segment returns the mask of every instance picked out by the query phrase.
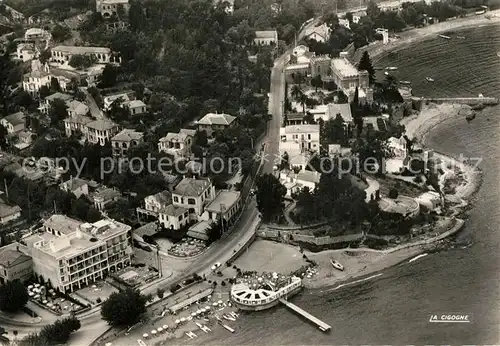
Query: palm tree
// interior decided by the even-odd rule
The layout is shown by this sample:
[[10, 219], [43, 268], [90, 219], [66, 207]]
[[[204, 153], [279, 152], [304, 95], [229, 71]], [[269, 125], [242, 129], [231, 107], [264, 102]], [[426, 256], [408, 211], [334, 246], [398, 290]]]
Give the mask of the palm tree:
[[303, 108], [303, 112], [304, 114], [306, 113], [305, 108], [306, 104], [308, 100], [307, 94], [306, 96], [303, 92], [300, 96], [300, 97], [297, 101], [301, 104]]
[[293, 85], [292, 89], [291, 87], [291, 92], [290, 94], [293, 99], [298, 102], [301, 102], [299, 101], [304, 93], [303, 92], [299, 85]]

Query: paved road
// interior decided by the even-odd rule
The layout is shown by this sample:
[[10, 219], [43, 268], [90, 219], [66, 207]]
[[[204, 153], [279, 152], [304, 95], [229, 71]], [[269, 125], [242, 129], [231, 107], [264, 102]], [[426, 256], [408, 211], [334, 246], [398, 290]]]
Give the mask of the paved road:
[[95, 100], [92, 96], [87, 90], [87, 88], [80, 88], [80, 90], [84, 92], [86, 96], [86, 103], [89, 108], [91, 115], [95, 118], [99, 120], [107, 120], [107, 119], [104, 114], [100, 109]]

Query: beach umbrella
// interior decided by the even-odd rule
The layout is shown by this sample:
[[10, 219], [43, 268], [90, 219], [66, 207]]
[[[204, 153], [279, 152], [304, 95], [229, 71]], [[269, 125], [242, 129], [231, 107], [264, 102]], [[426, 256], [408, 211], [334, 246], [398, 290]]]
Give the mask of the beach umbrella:
[[168, 329], [168, 325], [163, 325], [163, 327], [161, 327], [165, 330]]
[[34, 286], [38, 288], [39, 286], [40, 288], [40, 284], [36, 283]]
[[180, 322], [180, 321], [178, 318], [176, 321], [175, 319], [175, 324], [179, 324]]
[[223, 303], [222, 299], [221, 301], [220, 299], [218, 302], [219, 305], [222, 305]]
[[200, 310], [197, 310], [196, 313], [198, 315], [202, 313], [204, 311]]
[[38, 299], [40, 298], [40, 295], [36, 294], [38, 295], [34, 295], [36, 296], [33, 298]]
[[212, 308], [210, 306], [206, 306], [205, 308], [206, 310], [210, 310]]
[[111, 346], [112, 344], [113, 343], [109, 342], [104, 345], [106, 346]]
[[149, 336], [149, 334], [145, 333], [143, 335], [144, 340], [145, 338], [146, 340]]
[[183, 316], [180, 320], [181, 322], [185, 322], [186, 320]]
[[30, 297], [33, 297], [34, 295], [34, 293], [32, 292], [30, 292], [28, 293]]
[[33, 285], [29, 285], [28, 288], [28, 289], [32, 289], [34, 286]]
[[157, 332], [160, 333], [164, 332], [163, 331], [163, 329], [164, 328], [161, 327], [157, 328]]
[[191, 315], [193, 317], [194, 317], [198, 314], [196, 312], [192, 312]]
[[217, 301], [216, 303], [215, 301], [212, 305], [215, 307], [218, 305]]

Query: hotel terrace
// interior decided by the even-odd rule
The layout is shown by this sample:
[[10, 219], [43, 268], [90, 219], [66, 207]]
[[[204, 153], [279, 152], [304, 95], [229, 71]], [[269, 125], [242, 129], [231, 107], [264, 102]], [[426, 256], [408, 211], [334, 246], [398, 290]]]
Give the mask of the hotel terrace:
[[34, 271], [46, 281], [50, 280], [53, 287], [58, 288], [65, 293], [73, 291], [105, 277], [108, 273], [116, 271], [130, 264], [133, 251], [130, 245], [128, 233], [132, 227], [116, 221], [104, 219], [94, 223], [83, 223], [65, 216], [56, 214], [47, 220], [43, 225], [44, 232], [37, 234], [25, 239], [33, 260]]

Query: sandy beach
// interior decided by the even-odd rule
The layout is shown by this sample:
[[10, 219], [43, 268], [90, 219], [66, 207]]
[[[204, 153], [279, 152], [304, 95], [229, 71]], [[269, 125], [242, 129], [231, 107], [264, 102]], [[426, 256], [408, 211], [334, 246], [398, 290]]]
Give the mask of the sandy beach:
[[458, 30], [492, 24], [500, 24], [500, 10], [494, 10], [486, 13], [487, 14], [476, 16], [471, 16], [464, 18], [460, 18], [439, 23], [426, 26], [422, 28], [416, 28], [399, 34], [399, 38], [390, 38], [390, 42], [386, 45], [384, 45], [379, 41], [362, 48], [356, 53], [356, 57], [365, 51], [368, 51], [372, 60], [377, 61], [377, 57], [388, 51], [397, 51], [417, 42], [418, 41], [447, 31]]

